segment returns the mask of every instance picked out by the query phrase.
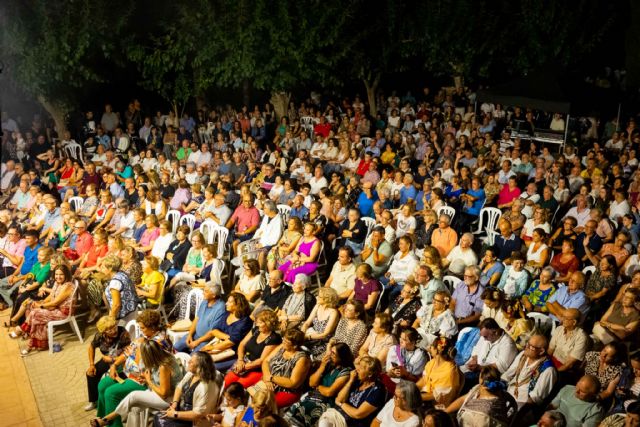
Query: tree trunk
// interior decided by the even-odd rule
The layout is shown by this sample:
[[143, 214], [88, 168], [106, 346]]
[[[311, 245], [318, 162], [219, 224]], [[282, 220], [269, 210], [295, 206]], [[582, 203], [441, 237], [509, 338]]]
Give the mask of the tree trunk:
[[207, 100], [205, 95], [203, 94], [198, 94], [195, 96], [196, 108], [197, 111], [202, 110], [204, 111], [207, 104]]
[[242, 83], [242, 94], [243, 104], [247, 106], [249, 108], [250, 106], [251, 96], [251, 85], [249, 79], [244, 79]]
[[42, 95], [39, 95], [37, 98], [40, 103], [49, 114], [50, 114], [54, 121], [57, 134], [59, 138], [67, 129], [65, 117], [66, 117], [67, 111], [66, 107], [55, 102], [47, 99]]
[[365, 79], [364, 77], [363, 81], [366, 90], [369, 106], [369, 112], [372, 117], [375, 117], [377, 113], [377, 106], [376, 95], [377, 89], [379, 85], [380, 79], [380, 74], [377, 74], [372, 82], [370, 77]]
[[270, 100], [271, 104], [274, 106], [274, 110], [276, 115], [276, 119], [279, 121], [283, 116], [286, 116], [289, 103], [291, 97], [291, 93], [282, 91], [272, 92]]
[[640, 3], [633, 1], [630, 2], [630, 18], [626, 33], [626, 54], [625, 63], [627, 72], [626, 77], [627, 89], [633, 89], [640, 88], [640, 54], [638, 54], [637, 46], [640, 42]]

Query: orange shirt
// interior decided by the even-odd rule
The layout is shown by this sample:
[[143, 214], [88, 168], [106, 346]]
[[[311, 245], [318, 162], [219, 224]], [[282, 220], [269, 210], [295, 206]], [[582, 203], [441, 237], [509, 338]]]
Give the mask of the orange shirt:
[[435, 247], [443, 258], [447, 256], [452, 249], [456, 246], [458, 239], [457, 233], [450, 227], [445, 228], [447, 229], [438, 228], [433, 231], [431, 238], [431, 246]]

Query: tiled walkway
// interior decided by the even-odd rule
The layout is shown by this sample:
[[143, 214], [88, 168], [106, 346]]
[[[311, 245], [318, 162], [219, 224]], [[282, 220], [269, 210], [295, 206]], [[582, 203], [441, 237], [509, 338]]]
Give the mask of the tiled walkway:
[[[86, 412], [82, 409], [87, 404], [85, 373], [87, 366], [87, 339], [92, 338], [95, 328], [85, 331], [85, 343], [82, 345], [66, 325], [56, 330], [55, 341], [65, 341], [63, 351], [57, 353], [39, 352], [24, 358], [20, 357], [20, 348], [26, 347], [26, 341], [10, 339], [5, 328], [0, 329], [0, 425], [8, 427], [20, 426], [69, 427], [87, 426], [95, 415], [95, 411]], [[8, 317], [8, 310], [0, 314], [0, 322], [5, 322]]]

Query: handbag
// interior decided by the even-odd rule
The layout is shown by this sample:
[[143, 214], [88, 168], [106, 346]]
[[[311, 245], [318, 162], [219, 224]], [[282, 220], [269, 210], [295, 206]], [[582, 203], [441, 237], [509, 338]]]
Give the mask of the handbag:
[[181, 319], [177, 321], [171, 326], [170, 330], [174, 332], [188, 332], [191, 327], [192, 323], [192, 321], [188, 319]]

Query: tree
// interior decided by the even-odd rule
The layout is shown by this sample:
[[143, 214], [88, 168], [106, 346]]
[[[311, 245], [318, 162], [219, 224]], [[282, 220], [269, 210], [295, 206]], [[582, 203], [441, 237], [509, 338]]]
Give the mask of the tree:
[[214, 86], [238, 88], [250, 81], [253, 88], [271, 91], [271, 98], [277, 117], [285, 115], [291, 95], [291, 91], [310, 83], [325, 85], [338, 83], [333, 68], [348, 51], [338, 43], [350, 16], [340, 2], [282, 0], [277, 2], [266, 0], [222, 0], [216, 1], [198, 0], [195, 10], [206, 11], [205, 16], [212, 17], [206, 25], [206, 37], [196, 35], [203, 31], [203, 23], [194, 26], [194, 15], [184, 15], [182, 19], [199, 43], [193, 61], [197, 87], [204, 90]]
[[37, 99], [54, 120], [58, 133], [66, 129], [65, 115], [73, 108], [87, 85], [107, 80], [105, 61], [110, 61], [113, 56], [116, 39], [129, 17], [130, 7], [121, 7], [121, 1], [93, 0], [59, 0], [52, 2], [44, 0], [10, 0], [5, 3], [6, 10], [5, 19], [1, 26], [1, 47], [5, 55], [7, 74], [11, 81], [20, 86], [27, 93]]

